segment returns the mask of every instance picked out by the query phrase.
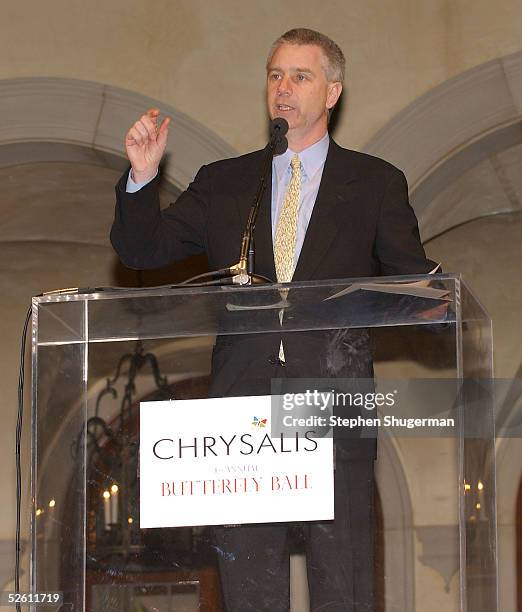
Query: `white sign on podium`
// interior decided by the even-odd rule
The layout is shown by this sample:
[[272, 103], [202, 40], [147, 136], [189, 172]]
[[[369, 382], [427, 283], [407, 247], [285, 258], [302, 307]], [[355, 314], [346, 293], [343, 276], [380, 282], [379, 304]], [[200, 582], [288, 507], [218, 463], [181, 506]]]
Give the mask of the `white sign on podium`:
[[270, 435], [271, 395], [206, 399], [142, 402], [140, 406], [140, 528], [327, 520], [334, 519], [333, 438], [314, 438], [313, 428], [307, 431], [300, 430], [288, 437]]

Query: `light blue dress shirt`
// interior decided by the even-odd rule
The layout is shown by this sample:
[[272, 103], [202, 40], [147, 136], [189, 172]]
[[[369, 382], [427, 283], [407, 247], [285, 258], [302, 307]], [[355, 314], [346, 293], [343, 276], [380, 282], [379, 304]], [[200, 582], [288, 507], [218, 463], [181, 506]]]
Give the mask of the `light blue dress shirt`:
[[[298, 154], [301, 162], [301, 186], [294, 263], [294, 269], [300, 254], [319, 188], [329, 145], [329, 136], [327, 132], [321, 139]], [[284, 154], [274, 157], [272, 164], [272, 201], [271, 205], [272, 231], [272, 238], [274, 243], [278, 219], [284, 198], [291, 176], [291, 160], [295, 153], [290, 148]], [[146, 185], [149, 181], [138, 183], [134, 182], [129, 172], [126, 188], [127, 192], [134, 193]]]
[[[294, 261], [294, 270], [297, 263], [303, 244], [318, 192], [329, 145], [329, 136], [327, 132], [321, 139], [309, 147], [298, 153], [301, 163], [301, 179], [300, 202], [298, 213], [297, 230]], [[291, 159], [296, 153], [288, 149], [284, 154], [274, 157], [272, 167], [272, 206], [271, 210], [272, 226], [272, 238], [274, 244], [277, 225], [286, 191], [291, 178]]]

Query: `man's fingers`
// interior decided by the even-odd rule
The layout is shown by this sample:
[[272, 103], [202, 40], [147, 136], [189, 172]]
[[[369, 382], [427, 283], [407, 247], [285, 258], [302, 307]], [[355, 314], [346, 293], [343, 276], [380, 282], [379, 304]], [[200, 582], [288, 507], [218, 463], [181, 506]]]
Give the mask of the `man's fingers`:
[[136, 122], [134, 125], [135, 130], [140, 134], [142, 138], [142, 142], [145, 143], [149, 138], [149, 133], [147, 129], [144, 124], [140, 121]]
[[148, 130], [151, 137], [155, 137], [161, 133], [164, 133], [168, 128], [170, 121], [170, 117], [165, 117], [158, 129], [158, 120], [160, 113], [159, 109], [154, 109], [154, 113], [152, 116], [149, 110], [141, 119], [142, 122]]
[[151, 108], [147, 110], [146, 115], [147, 116], [152, 120], [154, 120], [158, 118], [160, 114], [160, 110], [157, 108]]
[[158, 118], [161, 112], [156, 108], [152, 108], [139, 118], [128, 132], [125, 139], [126, 145], [131, 146], [144, 146], [150, 144], [156, 144], [163, 148], [166, 143], [168, 132], [168, 126], [170, 122], [170, 118], [165, 118], [158, 129]]
[[168, 127], [170, 122], [170, 118], [166, 117], [162, 122], [159, 128], [157, 138], [157, 142], [159, 147], [164, 150], [166, 146], [168, 135]]
[[154, 120], [153, 122], [148, 115], [144, 115], [141, 119], [141, 123], [145, 128], [147, 130], [149, 138], [156, 141], [157, 131], [157, 122]]
[[127, 134], [126, 138], [127, 142], [134, 141], [135, 144], [139, 145], [143, 144], [144, 138], [142, 134], [136, 129], [136, 123], [129, 131]]
[[158, 131], [159, 134], [163, 134], [167, 132], [168, 131], [168, 127], [170, 123], [170, 117], [165, 117], [162, 122]]

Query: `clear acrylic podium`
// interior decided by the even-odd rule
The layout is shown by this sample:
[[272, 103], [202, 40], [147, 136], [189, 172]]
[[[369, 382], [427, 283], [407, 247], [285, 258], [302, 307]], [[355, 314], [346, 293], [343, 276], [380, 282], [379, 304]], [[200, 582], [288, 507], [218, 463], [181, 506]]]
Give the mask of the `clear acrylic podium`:
[[[32, 509], [30, 591], [63, 591], [63, 610], [115, 611], [146, 610], [214, 611], [224, 610], [211, 530], [207, 526], [161, 529], [139, 529], [139, 401], [200, 398], [208, 396], [213, 347], [220, 338], [253, 340], [267, 334], [295, 334], [296, 342], [310, 332], [327, 333], [350, 329], [369, 329], [376, 389], [400, 388], [404, 400], [393, 417], [453, 417], [454, 427], [380, 426], [376, 467], [375, 559], [376, 611], [497, 611], [495, 492], [491, 320], [459, 275], [432, 275], [294, 283], [288, 286], [264, 285], [249, 287], [163, 288], [56, 294], [33, 298]], [[302, 571], [293, 582], [293, 611], [306, 612], [306, 580]], [[304, 542], [293, 543], [292, 568], [302, 567]], [[448, 295], [439, 299], [424, 290], [428, 284]]]

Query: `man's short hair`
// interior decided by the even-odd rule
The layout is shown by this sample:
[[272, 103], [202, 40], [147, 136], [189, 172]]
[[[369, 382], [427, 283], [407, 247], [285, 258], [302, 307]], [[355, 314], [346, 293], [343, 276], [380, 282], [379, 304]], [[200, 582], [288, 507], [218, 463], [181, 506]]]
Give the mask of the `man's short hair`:
[[279, 46], [283, 44], [306, 45], [316, 45], [321, 48], [326, 59], [326, 65], [323, 66], [326, 77], [329, 82], [339, 82], [343, 83], [344, 79], [345, 67], [346, 61], [343, 53], [339, 46], [331, 39], [325, 35], [317, 31], [306, 28], [296, 28], [286, 32], [277, 39], [271, 46], [267, 60], [267, 69], [275, 52]]

